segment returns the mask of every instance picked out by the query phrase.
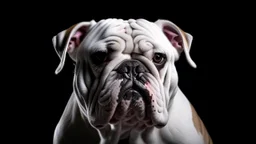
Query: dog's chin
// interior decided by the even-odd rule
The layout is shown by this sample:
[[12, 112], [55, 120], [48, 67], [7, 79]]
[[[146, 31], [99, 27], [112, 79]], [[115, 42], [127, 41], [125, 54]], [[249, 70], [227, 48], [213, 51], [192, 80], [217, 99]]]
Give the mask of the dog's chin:
[[139, 129], [143, 129], [145, 128], [153, 125], [153, 123], [150, 116], [151, 116], [150, 111], [148, 110], [151, 104], [149, 100], [147, 100], [145, 93], [147, 93], [146, 91], [142, 93], [140, 93], [140, 91], [134, 88], [130, 88], [124, 92], [121, 93], [122, 97], [123, 98], [118, 101], [118, 106], [116, 107], [115, 112], [111, 119], [109, 123], [111, 124], [115, 124], [121, 122], [123, 126], [127, 127], [131, 127]]

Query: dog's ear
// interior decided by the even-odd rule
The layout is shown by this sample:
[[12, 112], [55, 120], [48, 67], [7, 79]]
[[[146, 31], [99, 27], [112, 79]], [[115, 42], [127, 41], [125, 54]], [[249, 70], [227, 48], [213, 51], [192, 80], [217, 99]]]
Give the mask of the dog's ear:
[[77, 49], [78, 49], [80, 44], [86, 35], [88, 31], [92, 26], [96, 24], [97, 23], [93, 20], [89, 22], [81, 22], [72, 26], [69, 28], [59, 33], [55, 36], [52, 39], [52, 41], [54, 48], [60, 59], [60, 62], [55, 72], [55, 74], [58, 74], [62, 69], [64, 65], [66, 57], [66, 53], [68, 53], [72, 60], [76, 61], [76, 55]]
[[165, 20], [159, 19], [154, 23], [160, 27], [167, 38], [171, 43], [172, 45], [177, 51], [179, 55], [178, 55], [179, 57], [180, 53], [184, 51], [186, 58], [188, 62], [192, 67], [196, 68], [196, 66], [195, 62], [191, 59], [190, 54], [190, 50], [193, 38], [192, 35], [183, 31], [177, 26], [173, 23], [167, 20]]

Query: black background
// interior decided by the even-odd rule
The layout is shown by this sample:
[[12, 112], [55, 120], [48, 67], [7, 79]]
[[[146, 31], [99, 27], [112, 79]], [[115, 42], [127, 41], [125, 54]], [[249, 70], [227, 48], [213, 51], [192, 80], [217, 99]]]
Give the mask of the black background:
[[47, 114], [52, 117], [47, 118], [49, 125], [49, 130], [48, 137], [51, 137], [54, 127], [57, 123], [63, 111], [72, 91], [72, 85], [74, 66], [73, 62], [70, 58], [67, 60], [63, 70], [59, 75], [55, 75], [54, 72], [58, 65], [60, 61], [53, 48], [51, 44], [51, 38], [58, 32], [63, 30], [76, 23], [80, 21], [90, 21], [92, 18], [98, 21], [103, 18], [111, 17], [127, 19], [132, 18], [143, 18], [147, 19], [151, 21], [156, 21], [158, 18], [171, 20], [179, 26], [185, 31], [189, 32], [194, 36], [194, 40], [191, 49], [191, 56], [192, 58], [198, 66], [198, 68], [194, 69], [190, 67], [185, 58], [184, 54], [180, 57], [180, 61], [176, 63], [179, 76], [179, 85], [181, 89], [192, 103], [208, 129], [209, 133], [211, 134], [214, 140], [215, 135], [213, 131], [213, 122], [209, 108], [214, 106], [211, 102], [212, 96], [208, 94], [212, 90], [209, 84], [211, 82], [209, 78], [209, 71], [208, 67], [210, 62], [207, 54], [208, 50], [205, 50], [207, 43], [208, 39], [204, 36], [207, 29], [207, 18], [203, 22], [195, 21], [195, 16], [193, 21], [186, 19], [181, 19], [182, 15], [178, 16], [157, 15], [155, 16], [142, 15], [140, 16], [135, 14], [129, 15], [121, 15], [116, 14], [107, 16], [103, 15], [96, 15], [95, 17], [71, 18], [67, 20], [60, 19], [60, 20], [51, 25], [47, 32], [50, 32], [44, 40], [46, 41], [47, 47], [45, 47], [49, 53], [51, 57], [51, 61], [47, 67], [49, 70], [49, 74], [52, 74], [50, 79], [51, 87], [49, 86], [50, 91], [48, 92], [52, 95], [47, 95], [46, 98], [51, 100], [47, 102], [49, 104], [47, 111], [51, 112]]
[[[54, 6], [50, 3], [41, 7], [29, 7], [26, 11], [20, 10], [15, 11], [16, 15], [7, 18], [9, 19], [4, 23], [10, 26], [14, 33], [14, 38], [18, 40], [13, 43], [13, 35], [11, 34], [12, 38], [7, 37], [9, 47], [13, 47], [10, 54], [14, 57], [7, 58], [8, 64], [7, 71], [13, 67], [12, 81], [7, 82], [11, 89], [7, 91], [12, 94], [10, 98], [14, 106], [3, 107], [12, 111], [7, 114], [7, 117], [13, 117], [11, 123], [8, 127], [6, 133], [13, 135], [18, 139], [10, 138], [9, 141], [13, 141], [26, 139], [26, 142], [39, 143], [52, 143], [54, 129], [64, 109], [72, 91], [72, 85], [74, 65], [71, 59], [67, 57], [66, 63], [62, 71], [57, 75], [54, 73], [60, 61], [52, 45], [52, 37], [58, 33], [81, 21], [89, 21], [93, 19], [96, 21], [107, 18], [135, 19], [142, 18], [152, 21], [159, 19], [166, 19], [173, 22], [186, 32], [190, 33], [194, 37], [190, 53], [191, 57], [197, 65], [196, 69], [189, 66], [183, 53], [176, 65], [179, 76], [179, 86], [195, 108], [207, 128], [210, 135], [215, 143], [223, 143], [226, 133], [231, 130], [222, 125], [228, 124], [221, 115], [224, 111], [221, 101], [225, 98], [225, 93], [215, 91], [220, 87], [222, 82], [220, 73], [224, 72], [220, 66], [218, 60], [224, 63], [220, 48], [226, 48], [224, 37], [219, 33], [230, 25], [226, 22], [234, 15], [222, 5], [210, 3], [201, 3], [201, 6], [194, 4], [171, 4], [160, 3], [160, 5], [154, 5], [158, 2], [151, 3], [150, 5], [119, 1], [117, 6], [113, 3], [109, 2], [107, 7], [104, 3], [97, 2], [93, 4], [85, 3], [66, 3], [66, 6], [58, 5]], [[37, 2], [36, 6], [42, 5]], [[12, 82], [15, 81], [15, 86]]]

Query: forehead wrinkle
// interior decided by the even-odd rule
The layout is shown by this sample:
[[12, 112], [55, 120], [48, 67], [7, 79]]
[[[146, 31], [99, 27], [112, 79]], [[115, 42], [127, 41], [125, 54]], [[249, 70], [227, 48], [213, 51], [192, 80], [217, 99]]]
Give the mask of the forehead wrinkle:
[[[124, 44], [124, 47], [122, 51], [124, 53], [130, 53], [132, 52], [134, 47], [133, 38], [131, 37], [132, 29], [127, 21], [120, 19], [114, 19], [114, 21], [112, 21], [110, 25], [106, 31], [104, 35], [105, 38], [110, 37], [116, 37], [115, 40], [123, 46]], [[120, 40], [117, 40], [117, 36], [118, 38]]]
[[107, 36], [117, 35], [118, 37], [118, 34], [123, 32], [125, 33], [126, 24], [125, 21], [124, 21], [120, 19], [116, 20], [111, 21], [107, 29], [104, 34], [104, 38], [109, 37]]
[[103, 34], [107, 29], [109, 25], [109, 21], [111, 20], [103, 20], [99, 21], [94, 27], [93, 26], [90, 32], [88, 34], [86, 38], [85, 36], [85, 47], [89, 48], [90, 49], [93, 45], [94, 44], [99, 40], [100, 40], [103, 35]]
[[144, 28], [149, 34], [150, 32], [150, 36], [155, 39], [161, 35], [162, 37], [163, 35], [163, 33], [159, 27], [154, 23], [148, 21], [144, 19], [138, 19], [137, 22], [137, 24]]
[[[111, 43], [111, 41], [113, 41], [117, 42], [122, 50], [123, 51], [129, 53], [130, 53], [133, 51], [134, 43], [133, 45], [133, 40], [131, 36], [132, 30], [128, 22], [121, 19], [109, 19], [102, 22], [102, 26], [103, 28], [104, 26], [104, 31], [100, 29], [95, 29], [103, 31], [99, 34], [102, 36], [98, 38], [100, 39], [96, 39], [96, 41], [100, 41], [103, 40], [105, 44], [107, 43]], [[97, 26], [100, 28], [102, 28], [101, 27]]]
[[[127, 20], [119, 19], [107, 19], [99, 21], [95, 26], [94, 26], [90, 32], [92, 32], [88, 41], [89, 44], [93, 44], [97, 41], [113, 35], [118, 36], [125, 42], [125, 48], [122, 53], [144, 53], [153, 49], [157, 49], [161, 47], [163, 47], [164, 43], [166, 43], [163, 37], [164, 36], [160, 28], [154, 23], [148, 21], [144, 19], [136, 19], [138, 20], [131, 19]], [[136, 37], [140, 37], [137, 42]]]
[[[150, 34], [146, 35], [151, 38], [154, 41], [152, 41], [154, 44], [154, 49], [155, 49], [167, 52], [168, 51], [172, 51], [173, 49], [171, 44], [167, 38], [164, 34], [160, 27], [158, 26], [154, 23], [148, 21], [144, 19], [138, 19], [137, 22], [137, 24], [144, 28], [146, 32]], [[160, 48], [162, 49], [159, 49]]]
[[131, 36], [133, 40], [134, 47], [132, 51], [134, 53], [138, 53], [142, 52], [140, 46], [139, 47], [140, 43], [140, 40], [145, 39], [142, 37], [145, 37], [145, 32], [143, 35], [143, 27], [140, 27], [140, 26], [136, 24], [136, 20], [132, 19], [131, 19], [127, 22], [129, 22], [129, 25], [132, 31], [131, 34]]
[[155, 26], [151, 23], [153, 22], [150, 22], [144, 19], [139, 19], [136, 21], [137, 25], [138, 25], [142, 28], [144, 29], [141, 29], [147, 32], [149, 36], [154, 36], [155, 34], [156, 33], [152, 31], [154, 27]]
[[126, 47], [123, 51], [123, 53], [132, 53], [133, 52], [135, 47], [134, 48], [135, 44], [134, 46], [134, 41], [132, 36], [133, 30], [131, 26], [130, 27], [130, 22], [129, 21], [125, 21], [125, 33], [129, 36], [126, 38], [130, 39], [126, 41]]
[[[135, 22], [135, 20], [130, 23], [130, 24], [133, 29], [133, 33], [132, 35], [135, 42], [136, 43], [142, 39], [146, 39], [150, 44], [152, 44], [154, 49], [159, 48], [164, 46], [168, 41], [164, 40], [166, 39], [163, 33], [159, 27], [154, 23], [148, 21], [144, 19], [137, 19]], [[138, 49], [139, 49], [137, 45], [135, 48]], [[141, 37], [138, 41], [138, 38], [137, 37]]]

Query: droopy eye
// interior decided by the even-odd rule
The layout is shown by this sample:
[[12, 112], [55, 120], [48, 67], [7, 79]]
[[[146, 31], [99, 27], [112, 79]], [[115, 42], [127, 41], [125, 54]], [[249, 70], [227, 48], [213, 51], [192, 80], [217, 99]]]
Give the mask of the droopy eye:
[[96, 52], [91, 55], [91, 59], [94, 64], [99, 65], [106, 61], [107, 57], [107, 52], [101, 51], [97, 51], [99, 52]]
[[155, 53], [152, 60], [153, 60], [154, 63], [160, 65], [158, 64], [163, 64], [166, 60], [166, 55], [162, 53]]

